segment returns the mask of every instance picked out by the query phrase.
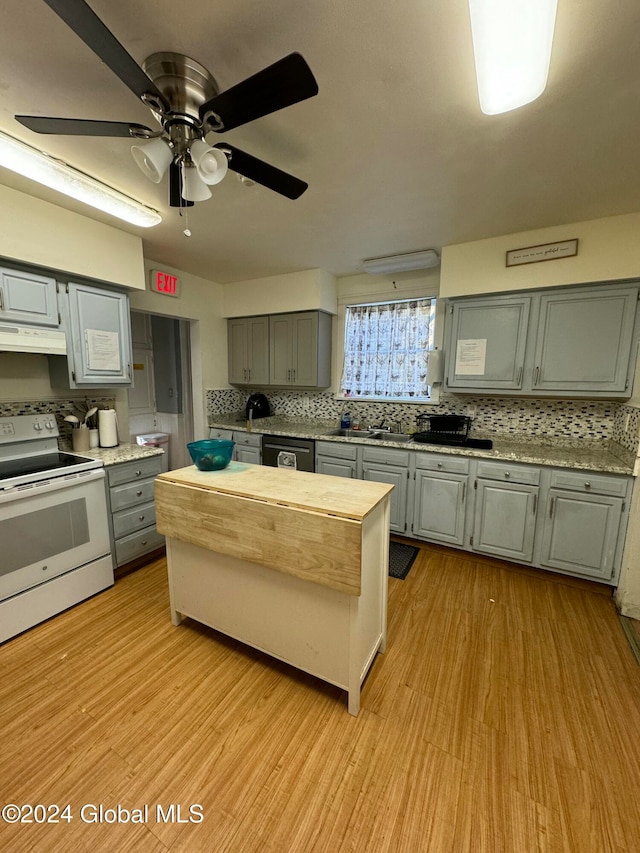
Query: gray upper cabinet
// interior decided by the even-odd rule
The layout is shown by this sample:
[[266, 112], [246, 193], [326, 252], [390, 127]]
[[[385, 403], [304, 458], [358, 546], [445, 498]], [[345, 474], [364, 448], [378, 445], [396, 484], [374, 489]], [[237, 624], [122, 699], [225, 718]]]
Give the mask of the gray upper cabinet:
[[55, 279], [31, 273], [27, 273], [7, 268], [0, 268], [0, 320], [16, 324], [30, 324], [55, 327], [59, 326], [56, 286]]
[[67, 358], [50, 357], [49, 364], [51, 381], [54, 387], [81, 388], [126, 385], [131, 385], [131, 365], [132, 361], [128, 295], [124, 292], [75, 283], [70, 283], [61, 287], [59, 293], [62, 322], [67, 335]]
[[524, 361], [531, 304], [531, 297], [512, 297], [506, 296], [466, 300], [453, 303], [449, 312], [451, 339], [448, 362], [448, 385], [450, 389], [469, 390], [521, 390], [524, 373]]
[[597, 286], [558, 288], [542, 292], [453, 300], [447, 313], [447, 356], [446, 389], [466, 393], [470, 391], [522, 395], [626, 398], [631, 394], [631, 371], [635, 365], [634, 346], [639, 288], [637, 284], [621, 285], [613, 283]]
[[244, 385], [251, 384], [260, 386], [269, 384], [269, 316], [264, 316], [235, 318], [228, 320], [228, 343], [229, 383]]
[[330, 370], [331, 362], [331, 316], [323, 312], [314, 311], [270, 316], [270, 385], [301, 387], [328, 387], [331, 382]]
[[628, 370], [633, 339], [636, 308], [638, 299], [638, 287], [610, 287], [594, 289], [574, 289], [560, 293], [546, 293], [540, 296], [540, 311], [534, 361], [533, 388], [545, 392], [553, 390], [583, 392], [625, 393], [629, 386]]

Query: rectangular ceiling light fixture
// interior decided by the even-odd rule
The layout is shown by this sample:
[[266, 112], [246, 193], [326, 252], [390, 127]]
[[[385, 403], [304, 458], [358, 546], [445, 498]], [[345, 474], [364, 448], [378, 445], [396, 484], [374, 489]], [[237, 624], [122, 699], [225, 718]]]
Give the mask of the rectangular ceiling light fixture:
[[60, 161], [0, 131], [0, 166], [8, 169], [102, 211], [137, 226], [150, 227], [158, 224], [163, 220], [158, 212], [132, 199], [116, 190]]
[[480, 107], [483, 113], [491, 115], [510, 111], [534, 100], [541, 95], [546, 86], [550, 61], [558, 0], [469, 0], [471, 24]]
[[366, 259], [363, 262], [363, 267], [367, 273], [376, 274], [387, 274], [432, 268], [440, 264], [440, 258], [437, 252], [432, 249], [422, 251], [391, 256]]

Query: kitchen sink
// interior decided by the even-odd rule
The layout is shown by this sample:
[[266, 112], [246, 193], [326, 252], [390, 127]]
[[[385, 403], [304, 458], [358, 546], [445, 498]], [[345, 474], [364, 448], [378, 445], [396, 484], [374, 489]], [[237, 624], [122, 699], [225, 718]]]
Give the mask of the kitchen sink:
[[340, 428], [324, 433], [324, 435], [331, 436], [351, 437], [370, 438], [374, 436], [374, 432], [370, 430], [352, 429], [345, 429]]
[[412, 435], [397, 433], [392, 433], [381, 431], [383, 432], [372, 432], [367, 438], [398, 443], [404, 443], [412, 441], [413, 437]]

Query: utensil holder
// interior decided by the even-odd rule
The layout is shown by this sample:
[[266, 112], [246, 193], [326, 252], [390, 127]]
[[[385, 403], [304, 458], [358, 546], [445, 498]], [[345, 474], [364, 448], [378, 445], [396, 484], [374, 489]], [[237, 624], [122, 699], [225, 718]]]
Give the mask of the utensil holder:
[[88, 451], [90, 448], [90, 430], [85, 427], [80, 427], [72, 430], [72, 447], [75, 452], [79, 452]]

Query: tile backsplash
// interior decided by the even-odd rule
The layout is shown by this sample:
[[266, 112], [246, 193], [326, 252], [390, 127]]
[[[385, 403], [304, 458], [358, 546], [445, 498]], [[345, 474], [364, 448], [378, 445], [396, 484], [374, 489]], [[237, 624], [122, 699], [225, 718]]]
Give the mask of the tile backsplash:
[[[292, 418], [307, 418], [338, 421], [342, 413], [347, 410], [363, 424], [378, 424], [385, 420], [394, 422], [401, 421], [404, 429], [414, 428], [416, 414], [469, 414], [473, 416], [472, 433], [478, 434], [513, 435], [562, 439], [613, 440], [621, 444], [628, 450], [637, 451], [640, 425], [640, 409], [617, 402], [457, 396], [443, 395], [438, 405], [428, 405], [412, 403], [370, 402], [336, 400], [332, 392], [302, 392], [267, 389], [266, 393], [271, 405], [272, 414]], [[207, 390], [207, 414], [211, 416], [237, 411], [242, 412], [249, 392], [233, 389]]]

